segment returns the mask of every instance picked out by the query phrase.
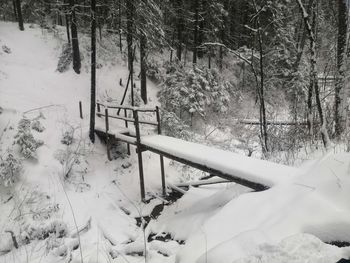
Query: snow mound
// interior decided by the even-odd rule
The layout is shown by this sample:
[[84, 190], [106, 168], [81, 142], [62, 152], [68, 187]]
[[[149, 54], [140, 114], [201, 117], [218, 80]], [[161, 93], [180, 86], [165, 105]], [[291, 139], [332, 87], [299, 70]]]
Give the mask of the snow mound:
[[[345, 153], [336, 155], [328, 154], [302, 173], [287, 183], [281, 184], [262, 192], [251, 192], [236, 196], [231, 194], [231, 199], [221, 203], [222, 205], [214, 209], [207, 205], [207, 212], [188, 214], [188, 211], [197, 211], [201, 202], [195, 202], [186, 208], [173, 211], [173, 216], [177, 218], [186, 218], [186, 222], [191, 226], [193, 221], [200, 224], [189, 232], [185, 247], [177, 254], [177, 262], [213, 262], [217, 263], [237, 260], [252, 255], [264, 244], [275, 244], [276, 246], [286, 238], [303, 233], [313, 234], [325, 242], [350, 240], [350, 176], [349, 172], [350, 154]], [[153, 228], [161, 230], [167, 229], [170, 233], [181, 233], [184, 226], [180, 224], [173, 225], [171, 211], [167, 216], [163, 216], [164, 220]], [[219, 197], [211, 196], [211, 203], [215, 203], [214, 199]]]
[[314, 236], [307, 234], [298, 234], [285, 239], [276, 245], [266, 244], [260, 245], [253, 254], [245, 258], [243, 258], [233, 261], [235, 263], [276, 263], [285, 262], [294, 263], [305, 262], [306, 258], [308, 263], [322, 263], [337, 262], [340, 258], [340, 254], [346, 254], [340, 248], [326, 244]]

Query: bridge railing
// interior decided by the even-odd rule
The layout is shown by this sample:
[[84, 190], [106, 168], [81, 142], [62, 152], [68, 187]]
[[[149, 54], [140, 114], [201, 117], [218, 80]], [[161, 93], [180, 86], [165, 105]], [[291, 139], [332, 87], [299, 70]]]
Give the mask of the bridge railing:
[[[142, 153], [144, 150], [141, 141], [141, 137], [140, 124], [144, 124], [149, 125], [156, 126], [158, 135], [162, 134], [161, 133], [161, 121], [159, 107], [157, 106], [154, 108], [138, 107], [119, 105], [107, 105], [97, 101], [97, 111], [96, 115], [99, 117], [105, 117], [105, 128], [107, 148], [107, 155], [109, 160], [111, 160], [110, 152], [109, 133], [110, 127], [109, 123], [109, 119], [118, 119], [124, 121], [126, 128], [129, 128], [129, 122], [133, 123], [135, 127], [136, 143], [132, 143], [127, 139], [125, 135], [119, 135], [119, 139], [121, 139], [127, 143], [128, 151], [129, 156], [130, 154], [130, 144], [136, 145], [137, 149], [139, 172], [140, 180], [141, 196], [143, 200], [145, 198], [144, 177], [143, 170]], [[162, 189], [163, 195], [166, 195], [165, 177], [164, 166], [164, 161], [163, 156], [160, 156], [160, 162], [162, 185]], [[139, 118], [139, 113], [147, 113], [145, 112], [155, 113], [156, 121], [143, 120]], [[117, 110], [117, 114], [111, 114], [109, 110]], [[128, 117], [128, 112], [132, 112], [132, 117]], [[123, 111], [124, 115], [120, 115], [120, 111]], [[104, 113], [102, 112], [102, 108], [104, 108]]]
[[[135, 123], [136, 121], [135, 115], [139, 115], [139, 112], [143, 113], [148, 112], [155, 113], [157, 117], [158, 114], [159, 116], [159, 107], [157, 106], [154, 108], [134, 107], [130, 106], [118, 105], [108, 105], [98, 102], [96, 103], [97, 107], [97, 116], [100, 117], [106, 117], [106, 111], [108, 114], [108, 118], [118, 119], [120, 120], [124, 120], [126, 125], [128, 121], [129, 122]], [[146, 124], [156, 126], [160, 125], [159, 124], [158, 117], [156, 122], [154, 122], [145, 120], [140, 120], [138, 117], [138, 123], [141, 124]], [[111, 114], [110, 110], [117, 110], [117, 114]], [[131, 112], [133, 117], [128, 117], [128, 112]], [[122, 116], [120, 113], [121, 109], [124, 113]], [[101, 108], [104, 108], [104, 113], [102, 113]]]

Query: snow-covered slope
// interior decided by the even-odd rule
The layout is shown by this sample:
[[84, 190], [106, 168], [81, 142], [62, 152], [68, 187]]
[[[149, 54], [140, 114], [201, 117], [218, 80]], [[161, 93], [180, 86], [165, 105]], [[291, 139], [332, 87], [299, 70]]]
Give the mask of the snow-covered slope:
[[[10, 47], [11, 53], [6, 53], [0, 48], [0, 106], [3, 110], [0, 116], [1, 139], [0, 146], [2, 156], [9, 150], [18, 152], [18, 146], [13, 144], [18, 121], [24, 117], [32, 120], [37, 119], [46, 129], [42, 132], [31, 131], [36, 139], [41, 139], [45, 144], [37, 149], [38, 160], [23, 160], [23, 175], [13, 188], [0, 188], [0, 262], [7, 262], [15, 258], [15, 262], [66, 262], [70, 249], [75, 263], [80, 261], [80, 249], [84, 260], [88, 262], [109, 262], [111, 242], [107, 240], [113, 240], [115, 249], [123, 249], [130, 240], [134, 240], [142, 233], [133, 217], [144, 207], [140, 203], [137, 169], [132, 156], [130, 160], [120, 158], [112, 163], [107, 161], [104, 146], [98, 142], [94, 145], [89, 144], [88, 129], [90, 76], [85, 66], [79, 76], [70, 70], [62, 74], [55, 71], [63, 42], [64, 29], [59, 29], [59, 36], [41, 29], [37, 26], [26, 25], [26, 31], [20, 32], [14, 23], [0, 22], [0, 46]], [[118, 83], [120, 77], [126, 82], [127, 72], [122, 59], [116, 56], [114, 61], [107, 63], [101, 61], [103, 67], [98, 70], [97, 84], [99, 97], [113, 96], [120, 99], [123, 89]], [[27, 245], [19, 239], [49, 226], [58, 222], [67, 226], [67, 238], [51, 240], [52, 249], [47, 250], [47, 240], [36, 240]], [[155, 191], [161, 186], [156, 166], [146, 164], [145, 171], [150, 175], [146, 185]], [[13, 246], [10, 234], [4, 230], [14, 231], [21, 248], [1, 256], [5, 251]], [[66, 132], [74, 134], [74, 142], [68, 146], [60, 143]], [[88, 225], [90, 229], [78, 239], [74, 233]], [[83, 104], [84, 119], [80, 120], [78, 106], [79, 99]], [[73, 160], [74, 164], [68, 180], [65, 176]], [[154, 96], [156, 88], [150, 83], [150, 94]], [[72, 244], [81, 243], [79, 249], [71, 250]], [[129, 216], [120, 207], [130, 210], [134, 214]], [[126, 169], [122, 169], [123, 165], [134, 164]], [[145, 207], [143, 213], [149, 213]], [[84, 46], [84, 36], [81, 40]], [[67, 158], [62, 161], [62, 155]], [[83, 53], [87, 61], [87, 54]]]
[[[232, 191], [227, 190], [188, 205], [184, 202], [180, 202], [176, 209], [166, 211], [152, 227], [153, 232], [163, 231], [173, 233], [177, 238], [187, 240], [185, 247], [178, 255], [178, 262], [237, 262], [246, 262], [244, 258], [249, 262], [270, 262], [272, 254], [282, 259], [273, 262], [290, 262], [285, 260], [289, 259], [293, 262], [305, 262], [300, 260], [306, 255], [304, 250], [297, 251], [302, 239], [311, 246], [309, 262], [318, 262], [322, 259], [326, 262], [335, 261], [343, 252], [349, 256], [350, 248], [344, 249], [329, 248], [315, 239], [299, 235], [303, 233], [312, 234], [326, 242], [339, 241], [350, 241], [350, 175], [349, 171], [350, 163], [350, 154], [333, 155], [329, 154], [315, 164], [301, 175], [295, 178], [290, 182], [276, 186], [266, 191], [246, 193], [233, 198]], [[299, 254], [293, 255], [287, 250], [285, 246], [293, 247]], [[189, 228], [183, 227], [186, 222], [198, 222], [198, 224], [189, 223]], [[189, 192], [187, 199], [192, 200]]]
[[[134, 150], [130, 158], [123, 156], [112, 162], [107, 161], [105, 149], [98, 139], [93, 146], [88, 139], [88, 128], [89, 74], [87, 46], [88, 38], [81, 36], [82, 51], [85, 58], [81, 74], [77, 76], [72, 70], [62, 73], [55, 72], [64, 37], [64, 29], [59, 29], [56, 35], [34, 25], [31, 29], [28, 24], [24, 32], [19, 31], [15, 23], [0, 22], [0, 46], [5, 45], [11, 49], [11, 54], [0, 49], [0, 107], [4, 108], [0, 116], [0, 149], [2, 157], [9, 149], [20, 157], [18, 145], [13, 144], [19, 120], [25, 117], [32, 121], [38, 120], [45, 128], [43, 132], [31, 131], [36, 139], [41, 139], [44, 143], [37, 151], [37, 159], [23, 160], [23, 173], [15, 186], [7, 188], [0, 185], [0, 262], [145, 262], [144, 247], [147, 252], [147, 262], [325, 262], [333, 262], [341, 258], [350, 256], [349, 249], [327, 245], [321, 241], [350, 241], [350, 205], [349, 154], [328, 155], [294, 179], [263, 192], [256, 193], [234, 184], [217, 185], [190, 189], [184, 197], [165, 209], [158, 220], [152, 220], [145, 230], [136, 226], [135, 217], [150, 214], [150, 209], [162, 202], [155, 198], [150, 204], [140, 204], [138, 172]], [[97, 82], [99, 98], [120, 98], [124, 89], [118, 85], [120, 77], [126, 82], [127, 72], [124, 60], [118, 55], [104, 59], [101, 49], [99, 58], [103, 68], [98, 69]], [[144, 153], [147, 193], [157, 193], [160, 189], [159, 156]], [[180, 173], [166, 161], [167, 180], [174, 182], [179, 181]], [[173, 241], [146, 240], [149, 233], [160, 234], [171, 233]], [[150, 82], [149, 91], [152, 104], [156, 104], [156, 87]], [[78, 100], [83, 102], [84, 120], [79, 119]], [[15, 249], [10, 233], [6, 230], [13, 231], [20, 248]], [[73, 135], [73, 142], [68, 145], [61, 142], [68, 135]], [[104, 51], [113, 45], [106, 39], [101, 45]]]

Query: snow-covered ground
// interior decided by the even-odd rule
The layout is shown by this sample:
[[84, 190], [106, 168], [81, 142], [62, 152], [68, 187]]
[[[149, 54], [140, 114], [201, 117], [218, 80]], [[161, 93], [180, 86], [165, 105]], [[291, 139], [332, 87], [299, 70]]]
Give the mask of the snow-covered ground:
[[[350, 154], [330, 154], [299, 169], [295, 176], [278, 184], [267, 191], [255, 192], [235, 184], [223, 184], [189, 189], [183, 197], [173, 204], [166, 206], [157, 220], [151, 220], [145, 229], [136, 225], [136, 217], [149, 215], [153, 207], [162, 203], [161, 199], [153, 198], [148, 205], [140, 202], [138, 168], [134, 149], [130, 158], [124, 155], [113, 161], [107, 161], [105, 146], [98, 141], [93, 145], [88, 141], [89, 93], [90, 78], [88, 70], [88, 56], [82, 47], [84, 57], [82, 73], [78, 76], [72, 70], [62, 73], [55, 72], [64, 39], [64, 29], [55, 35], [35, 26], [31, 28], [27, 24], [24, 32], [19, 31], [16, 24], [0, 22], [0, 46], [5, 45], [11, 49], [11, 54], [0, 49], [0, 106], [3, 110], [0, 116], [0, 153], [2, 157], [10, 150], [20, 157], [18, 145], [13, 144], [18, 122], [25, 117], [33, 122], [38, 120], [45, 129], [41, 132], [32, 130], [33, 136], [44, 143], [37, 151], [37, 159], [23, 160], [23, 174], [13, 187], [0, 186], [0, 262], [190, 262], [335, 262], [341, 258], [350, 258], [350, 247], [341, 248], [323, 243], [337, 241], [350, 242]], [[105, 61], [102, 52], [97, 77], [99, 98], [120, 98], [124, 89], [118, 85], [121, 77], [126, 83], [127, 73], [124, 60], [118, 55]], [[160, 194], [159, 157], [150, 153], [144, 153], [146, 188], [148, 196]], [[179, 182], [183, 177], [179, 168], [166, 161], [167, 180], [174, 183]], [[156, 104], [157, 87], [150, 81], [149, 94], [152, 105]], [[73, 142], [67, 146], [60, 141], [68, 134], [73, 135]], [[79, 119], [78, 104], [81, 100], [83, 104], [84, 120]], [[13, 231], [20, 247], [15, 249], [11, 235], [8, 231]], [[99, 46], [108, 49], [108, 39]], [[84, 35], [81, 40], [84, 47]], [[254, 160], [249, 165], [254, 166]], [[274, 168], [273, 173], [278, 174]]]

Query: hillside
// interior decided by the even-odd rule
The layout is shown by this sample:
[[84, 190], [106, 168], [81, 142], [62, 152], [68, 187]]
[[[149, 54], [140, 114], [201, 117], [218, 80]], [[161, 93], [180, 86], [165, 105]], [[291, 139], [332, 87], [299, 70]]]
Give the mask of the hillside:
[[[160, 197], [161, 187], [158, 156], [149, 152], [144, 153], [144, 166], [148, 204], [140, 201], [137, 159], [134, 149], [130, 157], [125, 154], [125, 146], [116, 147], [116, 159], [107, 161], [105, 144], [97, 138], [93, 145], [88, 139], [89, 117], [90, 81], [88, 49], [89, 37], [81, 35], [83, 62], [82, 72], [77, 76], [71, 68], [62, 74], [56, 71], [63, 44], [64, 28], [58, 27], [56, 34], [36, 25], [26, 24], [26, 31], [19, 31], [14, 23], [0, 21], [0, 27], [0, 127], [0, 151], [2, 162], [11, 154], [22, 166], [13, 185], [0, 185], [0, 262], [167, 262], [171, 263], [216, 262], [335, 262], [342, 258], [350, 258], [350, 155], [346, 153], [329, 153], [319, 159], [301, 165], [290, 180], [285, 180], [268, 190], [257, 193], [235, 183], [216, 184], [200, 187], [192, 187], [179, 199], [173, 202], [167, 202]], [[119, 84], [120, 78], [126, 83], [128, 74], [125, 58], [114, 54], [112, 42], [107, 39], [99, 45], [102, 51], [98, 54], [101, 66], [97, 71], [97, 96], [100, 100], [119, 99], [124, 90]], [[165, 164], [167, 181], [173, 184], [199, 178], [202, 174], [167, 160]], [[148, 91], [150, 106], [160, 105], [156, 94], [161, 88], [149, 80]], [[146, 218], [156, 206], [165, 207], [159, 217], [146, 224]], [[38, 144], [28, 146], [32, 158], [25, 158], [21, 138]], [[83, 106], [83, 119], [79, 118], [79, 100]], [[221, 130], [218, 136], [225, 136]]]

